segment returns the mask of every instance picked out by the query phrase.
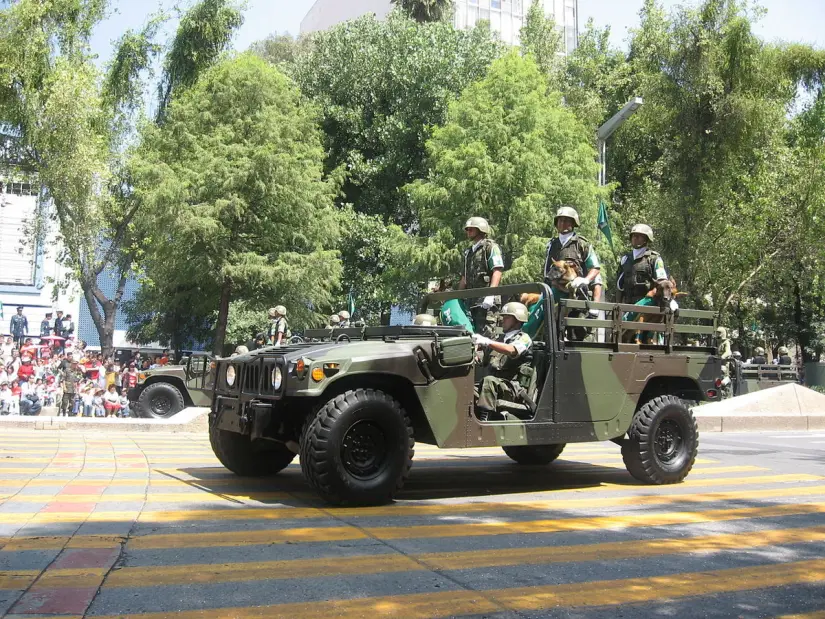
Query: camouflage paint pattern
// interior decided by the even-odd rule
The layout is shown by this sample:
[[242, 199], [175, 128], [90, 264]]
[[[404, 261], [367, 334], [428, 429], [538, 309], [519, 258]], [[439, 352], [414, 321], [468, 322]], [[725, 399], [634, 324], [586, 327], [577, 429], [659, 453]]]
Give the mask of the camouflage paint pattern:
[[[346, 377], [348, 388], [357, 388], [359, 375], [371, 378], [371, 386], [387, 377], [388, 390], [400, 380], [410, 387], [418, 401], [438, 447], [481, 447], [503, 445], [548, 444], [606, 440], [626, 434], [646, 386], [655, 378], [688, 379], [697, 398], [706, 399], [721, 371], [721, 360], [704, 348], [680, 350], [624, 344], [616, 346], [556, 341], [545, 342], [545, 352], [534, 352], [534, 359], [543, 354], [546, 368], [535, 417], [529, 421], [514, 420], [479, 422], [474, 413], [475, 366], [471, 363], [445, 369], [437, 363], [437, 342], [462, 334], [461, 328], [414, 326], [363, 329], [363, 340], [296, 344], [276, 349], [271, 347], [219, 362], [212, 406], [213, 413], [231, 417], [220, 425], [227, 429], [245, 427], [232, 419], [256, 414], [257, 407], [266, 406], [276, 422], [281, 399], [320, 398], [336, 390], [336, 383]], [[545, 333], [556, 334], [549, 289], [540, 283], [495, 288], [503, 296], [525, 292], [542, 292], [547, 305]], [[283, 369], [283, 384], [277, 392], [265, 387], [269, 372], [276, 365]], [[480, 294], [477, 290], [432, 294], [434, 301]], [[225, 364], [232, 363], [238, 370], [237, 382], [230, 388], [224, 380]], [[252, 367], [264, 368], [254, 376], [251, 386], [246, 377]]]

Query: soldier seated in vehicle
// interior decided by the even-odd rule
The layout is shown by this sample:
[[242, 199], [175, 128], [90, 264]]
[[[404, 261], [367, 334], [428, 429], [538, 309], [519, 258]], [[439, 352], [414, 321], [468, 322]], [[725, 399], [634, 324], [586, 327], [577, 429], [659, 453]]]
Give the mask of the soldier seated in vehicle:
[[503, 335], [493, 340], [474, 333], [473, 340], [476, 345], [491, 350], [489, 365], [492, 372], [482, 380], [476, 405], [476, 414], [480, 421], [487, 421], [503, 418], [497, 411], [499, 401], [517, 402], [523, 399], [524, 387], [518, 381], [522, 366], [529, 363], [527, 356], [533, 345], [532, 339], [521, 329], [529, 318], [529, 312], [524, 304], [516, 302], [510, 302], [504, 306], [500, 314]]

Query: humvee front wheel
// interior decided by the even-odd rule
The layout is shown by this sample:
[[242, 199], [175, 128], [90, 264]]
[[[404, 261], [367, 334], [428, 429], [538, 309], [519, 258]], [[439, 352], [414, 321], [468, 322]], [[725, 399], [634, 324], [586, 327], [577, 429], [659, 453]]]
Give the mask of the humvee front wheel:
[[305, 477], [324, 500], [334, 504], [373, 505], [390, 502], [409, 474], [414, 450], [413, 433], [409, 418], [399, 402], [384, 392], [370, 389], [359, 389], [345, 392], [328, 401], [305, 425], [301, 443], [300, 463]]
[[138, 407], [142, 417], [151, 418], [169, 418], [182, 410], [185, 406], [185, 400], [180, 390], [174, 385], [164, 382], [156, 382], [145, 387], [140, 394], [138, 401]]
[[695, 461], [698, 449], [698, 428], [688, 402], [675, 396], [665, 395], [650, 400], [637, 411], [628, 434], [628, 438], [622, 443], [622, 455], [626, 467], [633, 477], [646, 483], [655, 484], [671, 484], [681, 482], [689, 473]]
[[254, 477], [273, 475], [279, 472], [290, 464], [296, 455], [284, 445], [276, 443], [266, 444], [264, 448], [257, 448], [248, 436], [220, 429], [210, 424], [209, 435], [210, 441], [214, 454], [225, 467], [239, 476]]
[[514, 446], [507, 446], [503, 447], [505, 454], [518, 464], [525, 465], [545, 465], [549, 464], [558, 458], [567, 444], [554, 444], [552, 445], [536, 445]]

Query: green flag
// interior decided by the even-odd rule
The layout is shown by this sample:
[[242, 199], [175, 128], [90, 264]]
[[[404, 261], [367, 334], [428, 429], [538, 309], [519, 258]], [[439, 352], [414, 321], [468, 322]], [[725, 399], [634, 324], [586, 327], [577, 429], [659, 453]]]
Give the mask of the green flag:
[[351, 290], [348, 296], [348, 313], [349, 311], [351, 317], [355, 315], [356, 310], [354, 296]]
[[600, 202], [597, 225], [608, 241], [612, 250], [613, 247], [612, 234], [608, 218], [607, 209], [603, 201]]
[[3, 308], [3, 304], [0, 300], [0, 320], [4, 319]]

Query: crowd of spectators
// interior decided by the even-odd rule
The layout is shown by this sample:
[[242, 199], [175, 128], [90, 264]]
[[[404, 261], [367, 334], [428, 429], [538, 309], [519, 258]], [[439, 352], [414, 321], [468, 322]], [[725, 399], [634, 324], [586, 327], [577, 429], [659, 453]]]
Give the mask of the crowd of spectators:
[[145, 357], [137, 350], [128, 361], [119, 361], [112, 357], [105, 357], [99, 352], [87, 350], [85, 343], [74, 338], [74, 324], [70, 317], [59, 310], [53, 322], [49, 312], [41, 323], [38, 337], [28, 337], [28, 323], [20, 306], [10, 322], [11, 335], [4, 338], [0, 335], [0, 415], [38, 415], [43, 407], [54, 406], [59, 407], [58, 416], [111, 417], [129, 417], [132, 413], [127, 395], [128, 390], [137, 385], [140, 371], [169, 363], [168, 350], [156, 357]]

